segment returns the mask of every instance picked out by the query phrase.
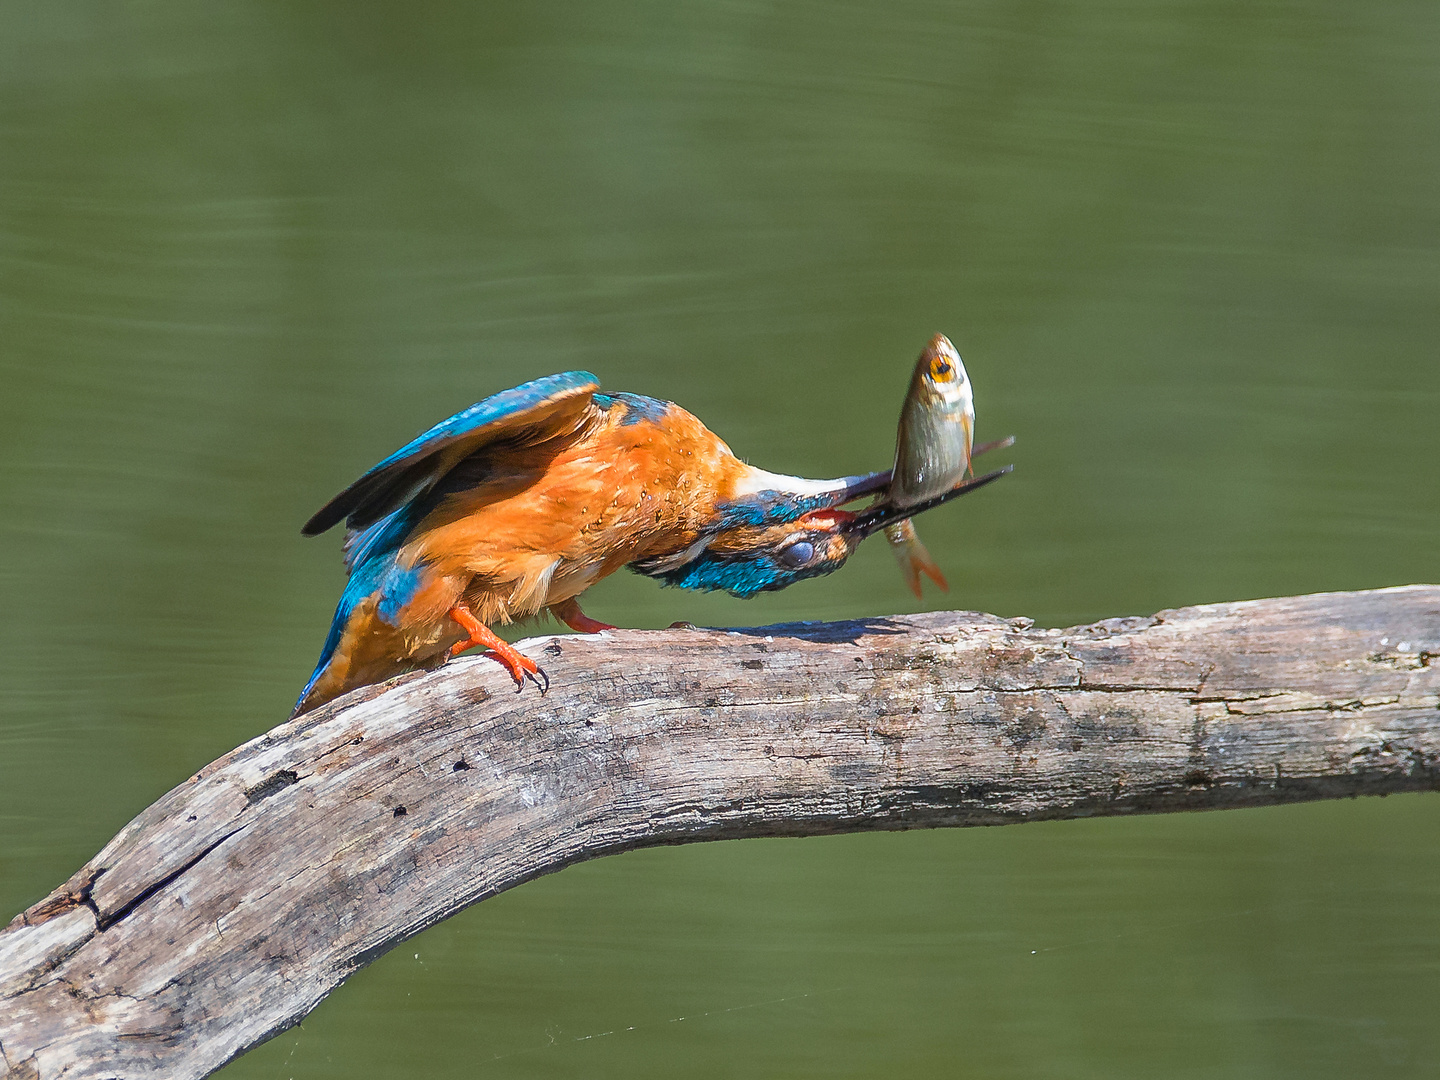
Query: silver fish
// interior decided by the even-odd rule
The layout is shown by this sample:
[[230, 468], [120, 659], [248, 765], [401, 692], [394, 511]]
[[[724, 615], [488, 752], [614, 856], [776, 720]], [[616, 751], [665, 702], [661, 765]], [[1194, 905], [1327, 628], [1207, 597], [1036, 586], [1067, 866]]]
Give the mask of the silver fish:
[[[971, 465], [974, 418], [973, 390], [965, 368], [953, 344], [942, 334], [933, 337], [917, 361], [900, 417], [891, 485], [886, 500], [896, 506], [906, 508], [949, 491], [973, 471]], [[919, 539], [911, 517], [885, 528], [884, 533], [912, 593], [920, 597], [922, 572], [942, 589], [949, 590], [945, 577]]]

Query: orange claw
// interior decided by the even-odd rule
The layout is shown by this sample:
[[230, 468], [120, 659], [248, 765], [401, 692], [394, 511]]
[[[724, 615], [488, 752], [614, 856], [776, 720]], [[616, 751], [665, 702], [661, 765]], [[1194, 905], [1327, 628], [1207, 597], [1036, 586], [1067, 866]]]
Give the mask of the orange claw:
[[548, 689], [549, 682], [548, 675], [533, 661], [521, 654], [477, 619], [464, 604], [457, 604], [448, 611], [448, 616], [467, 632], [468, 638], [456, 643], [448, 652], [452, 657], [473, 646], [483, 646], [491, 657], [506, 667], [517, 684], [517, 692], [522, 691], [527, 678], [541, 688], [542, 696]]
[[583, 633], [597, 633], [602, 631], [618, 629], [614, 626], [595, 620], [585, 615], [581, 609], [576, 598], [572, 598], [550, 607], [551, 613], [571, 629]]

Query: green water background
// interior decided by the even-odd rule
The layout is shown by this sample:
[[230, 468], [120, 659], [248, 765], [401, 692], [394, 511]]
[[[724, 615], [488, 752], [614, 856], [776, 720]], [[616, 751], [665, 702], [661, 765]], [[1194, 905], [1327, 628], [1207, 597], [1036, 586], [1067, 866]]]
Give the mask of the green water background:
[[[882, 545], [869, 545], [839, 574], [750, 602], [671, 591], [624, 573], [591, 590], [588, 612], [630, 626], [839, 618], [945, 606], [1031, 616], [1050, 626], [1215, 600], [1439, 580], [1440, 5], [1429, 3], [1031, 2], [415, 4], [52, 0], [0, 8], [0, 918], [60, 883], [136, 812], [211, 759], [281, 720], [314, 662], [342, 579], [335, 537], [302, 541], [297, 526], [330, 495], [423, 427], [491, 392], [548, 372], [587, 367], [609, 387], [678, 400], [760, 466], [822, 477], [887, 466], [909, 365], [931, 332], [951, 334], [977, 386], [979, 438], [1016, 433], [1015, 475], [921, 523], [954, 591], [913, 602]], [[575, 867], [470, 909], [363, 970], [303, 1023], [227, 1068], [225, 1077], [1433, 1077], [1440, 998], [1440, 797], [1409, 797], [1253, 811], [792, 841], [750, 841], [641, 852]]]

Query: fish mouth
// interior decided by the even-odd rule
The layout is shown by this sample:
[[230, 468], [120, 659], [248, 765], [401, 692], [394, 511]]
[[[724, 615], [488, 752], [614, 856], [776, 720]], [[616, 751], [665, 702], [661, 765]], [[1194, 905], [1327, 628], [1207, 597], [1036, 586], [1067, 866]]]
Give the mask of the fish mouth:
[[1014, 465], [1009, 465], [979, 477], [968, 480], [935, 497], [904, 507], [889, 503], [882, 503], [856, 514], [844, 530], [858, 541], [888, 526], [912, 517], [986, 485], [1013, 471]]

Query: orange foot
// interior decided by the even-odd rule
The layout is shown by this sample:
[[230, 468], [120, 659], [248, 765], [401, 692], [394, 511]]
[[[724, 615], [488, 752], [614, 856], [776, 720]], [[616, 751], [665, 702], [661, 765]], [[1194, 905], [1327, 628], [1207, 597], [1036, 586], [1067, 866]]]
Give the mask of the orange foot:
[[468, 638], [456, 643], [448, 653], [452, 657], [473, 646], [483, 646], [491, 657], [505, 666], [517, 684], [517, 693], [523, 690], [526, 678], [539, 686], [543, 697], [549, 686], [548, 675], [533, 661], [521, 654], [478, 620], [474, 616], [464, 604], [457, 604], [449, 610], [448, 615], [468, 634]]
[[571, 629], [583, 633], [597, 633], [602, 631], [618, 629], [615, 626], [598, 621], [586, 616], [580, 608], [577, 599], [573, 597], [559, 604], [552, 605], [549, 609], [552, 614]]

